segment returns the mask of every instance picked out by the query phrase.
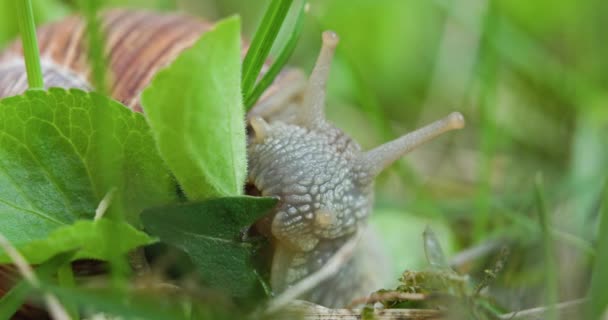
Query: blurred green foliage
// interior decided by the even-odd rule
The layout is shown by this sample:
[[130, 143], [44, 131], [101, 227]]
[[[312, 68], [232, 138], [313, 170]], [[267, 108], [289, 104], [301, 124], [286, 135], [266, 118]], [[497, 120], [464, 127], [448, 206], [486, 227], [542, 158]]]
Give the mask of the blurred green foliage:
[[[0, 0], [0, 48], [16, 36], [18, 32], [17, 15], [14, 13], [16, 9], [14, 0]], [[42, 23], [61, 18], [69, 13], [68, 7], [64, 4], [58, 1], [33, 1], [33, 7], [36, 24], [38, 25]]]
[[[310, 71], [320, 46], [320, 32], [325, 29], [336, 30], [341, 38], [330, 82], [328, 116], [367, 149], [457, 109], [463, 112], [468, 124], [465, 130], [446, 136], [409, 155], [377, 183], [377, 226], [393, 225], [383, 232], [388, 239], [405, 239], [390, 242], [389, 249], [399, 262], [410, 261], [408, 266], [425, 265], [420, 243], [409, 239], [421, 235], [424, 229], [420, 219], [431, 221], [446, 247], [458, 250], [495, 239], [507, 239], [514, 247], [505, 271], [490, 290], [512, 310], [542, 304], [544, 299], [541, 227], [536, 218], [533, 177], [542, 171], [549, 229], [555, 234], [560, 301], [580, 297], [586, 292], [593, 258], [592, 248], [600, 238], [597, 230], [601, 191], [608, 178], [608, 94], [608, 42], [604, 40], [608, 25], [608, 2], [600, 0], [575, 1], [569, 0], [381, 0], [311, 0], [301, 41], [290, 64]], [[106, 0], [106, 4], [167, 10], [180, 9], [211, 20], [237, 13], [242, 16], [244, 35], [251, 36], [268, 1], [216, 0], [160, 0], [156, 1]], [[38, 23], [62, 16], [75, 7], [72, 1], [35, 0]], [[16, 33], [15, 21], [0, 18], [0, 45]], [[486, 259], [479, 259], [464, 268], [471, 273], [482, 273]], [[7, 10], [10, 0], [0, 0], [0, 13]]]

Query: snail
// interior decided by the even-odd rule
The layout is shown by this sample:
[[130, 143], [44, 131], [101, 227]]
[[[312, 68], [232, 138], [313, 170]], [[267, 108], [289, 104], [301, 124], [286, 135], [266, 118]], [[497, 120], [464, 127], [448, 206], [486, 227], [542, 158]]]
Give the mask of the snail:
[[[275, 208], [254, 226], [260, 233], [270, 238], [274, 251], [272, 259], [270, 283], [274, 292], [282, 292], [318, 270], [360, 230], [363, 234], [354, 253], [338, 272], [312, 289], [301, 298], [330, 307], [341, 306], [378, 288], [379, 277], [374, 275], [374, 250], [365, 227], [372, 210], [374, 178], [395, 161], [419, 145], [449, 130], [463, 128], [464, 120], [460, 113], [452, 113], [443, 119], [368, 151], [363, 151], [358, 143], [325, 119], [324, 113], [327, 78], [339, 36], [327, 30], [322, 36], [323, 44], [316, 64], [308, 80], [300, 70], [286, 69], [248, 114], [246, 120], [250, 128], [247, 147], [248, 161], [248, 190], [254, 194], [277, 197], [279, 201]], [[102, 20], [106, 36], [109, 66], [113, 76], [110, 95], [135, 111], [141, 112], [140, 94], [158, 70], [170, 64], [182, 50], [192, 45], [212, 24], [184, 14], [131, 10], [112, 10], [104, 12]], [[81, 17], [75, 16], [41, 27], [38, 31], [42, 67], [45, 85], [92, 90], [84, 47], [84, 22]], [[0, 55], [0, 97], [21, 94], [26, 88], [27, 82], [20, 44], [16, 42]]]

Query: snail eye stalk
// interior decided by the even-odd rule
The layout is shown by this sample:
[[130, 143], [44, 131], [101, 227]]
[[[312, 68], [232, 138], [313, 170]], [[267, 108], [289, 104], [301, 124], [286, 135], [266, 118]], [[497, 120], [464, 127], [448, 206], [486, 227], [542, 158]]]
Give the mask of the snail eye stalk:
[[302, 108], [298, 110], [298, 120], [301, 125], [311, 129], [321, 129], [326, 123], [324, 114], [326, 95], [326, 88], [332, 62], [336, 47], [339, 41], [338, 35], [332, 31], [325, 31], [322, 37], [323, 41], [321, 50], [316, 62], [315, 66], [309, 78], [305, 91], [303, 104]]
[[365, 168], [370, 176], [376, 176], [398, 159], [423, 144], [449, 131], [463, 128], [465, 124], [464, 118], [460, 112], [454, 112], [444, 118], [402, 136], [392, 141], [386, 143], [364, 153], [360, 159], [362, 167]]

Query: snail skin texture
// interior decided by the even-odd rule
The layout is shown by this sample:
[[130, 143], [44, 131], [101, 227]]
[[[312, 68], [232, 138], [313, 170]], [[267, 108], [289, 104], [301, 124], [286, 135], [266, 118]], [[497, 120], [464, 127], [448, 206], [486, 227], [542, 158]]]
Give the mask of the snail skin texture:
[[[324, 111], [327, 80], [333, 55], [339, 39], [335, 32], [323, 32], [323, 45], [316, 64], [308, 80], [299, 70], [289, 69], [283, 72], [246, 117], [251, 130], [248, 139], [248, 189], [264, 196], [279, 197], [279, 202], [270, 214], [254, 225], [258, 231], [270, 238], [274, 250], [271, 269], [271, 286], [276, 293], [280, 293], [322, 268], [355, 234], [360, 233], [360, 239], [354, 252], [336, 273], [299, 297], [328, 307], [343, 307], [353, 299], [362, 297], [381, 286], [385, 275], [378, 271], [384, 269], [372, 234], [366, 227], [373, 205], [373, 183], [376, 176], [395, 161], [421, 144], [449, 130], [463, 128], [464, 120], [460, 113], [452, 113], [443, 119], [368, 151], [363, 151], [358, 143], [325, 119]], [[182, 14], [162, 14], [145, 11], [111, 10], [102, 15], [112, 76], [111, 96], [137, 111], [141, 111], [139, 95], [157, 71], [168, 64], [212, 25]], [[72, 17], [40, 28], [38, 32], [46, 86], [73, 87], [90, 90], [89, 73], [83, 48], [84, 21], [78, 17]], [[25, 90], [27, 84], [20, 45], [16, 43], [0, 56], [0, 97], [19, 94]]]

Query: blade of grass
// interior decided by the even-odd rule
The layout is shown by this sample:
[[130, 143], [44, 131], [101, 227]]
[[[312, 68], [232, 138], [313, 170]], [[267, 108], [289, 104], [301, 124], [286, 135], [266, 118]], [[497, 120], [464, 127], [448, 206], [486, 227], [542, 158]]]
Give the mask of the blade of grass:
[[[88, 56], [88, 61], [91, 67], [92, 73], [92, 80], [96, 91], [105, 95], [109, 95], [107, 84], [106, 70], [108, 66], [105, 54], [105, 35], [102, 29], [99, 13], [104, 1], [98, 0], [80, 0], [79, 5], [84, 14], [86, 25], [86, 29]], [[126, 278], [129, 272], [129, 265], [125, 257], [118, 254], [109, 260], [110, 264], [112, 282], [116, 289], [126, 287]], [[99, 159], [103, 162], [100, 167], [104, 174], [103, 192], [107, 195], [112, 193], [117, 188], [121, 189], [121, 179], [115, 174], [110, 174], [119, 172], [113, 169], [114, 165], [109, 158]], [[123, 200], [121, 196], [113, 196], [110, 204], [104, 204], [103, 199], [101, 205], [108, 205], [106, 217], [120, 222], [125, 220]], [[103, 150], [102, 154], [110, 155], [117, 154], [120, 150], [113, 150], [112, 143], [108, 140], [102, 140], [97, 142], [102, 146]], [[119, 232], [107, 233], [108, 246], [113, 248], [115, 243], [120, 243], [122, 237]], [[110, 118], [101, 116], [92, 117], [98, 121], [105, 121]], [[111, 128], [110, 124], [102, 123], [98, 126], [102, 128], [106, 127]], [[99, 108], [100, 112], [104, 112], [105, 108]]]
[[102, 30], [98, 12], [102, 4], [100, 0], [80, 0], [80, 8], [83, 10], [86, 22], [87, 45], [88, 59], [91, 67], [93, 84], [97, 92], [104, 94], [107, 94], [106, 72], [106, 65], [107, 66], [104, 48], [105, 42], [105, 37]]
[[25, 301], [33, 288], [25, 281], [21, 281], [13, 286], [0, 300], [0, 319], [9, 319], [18, 311]]
[[[63, 287], [68, 288], [75, 288], [75, 281], [71, 263], [68, 260], [68, 262], [59, 267], [57, 274], [58, 284]], [[64, 300], [63, 303], [64, 306], [71, 319], [80, 319], [77, 305], [72, 301], [68, 300]]]
[[[608, 311], [608, 295], [605, 293], [608, 286], [608, 254], [597, 254], [595, 261], [589, 291], [589, 302], [587, 307], [585, 319], [598, 319]], [[597, 240], [597, 253], [608, 252], [608, 184], [604, 188], [602, 203], [599, 216], [600, 225]]]
[[251, 94], [254, 85], [262, 67], [275, 40], [292, 3], [294, 0], [272, 0], [268, 7], [259, 27], [257, 29], [253, 39], [243, 62], [242, 84], [243, 96], [246, 97]]
[[488, 227], [490, 216], [490, 212], [493, 199], [491, 184], [492, 165], [497, 136], [496, 132], [495, 115], [497, 78], [497, 57], [495, 52], [491, 47], [490, 41], [496, 35], [496, 26], [498, 17], [496, 13], [497, 9], [495, 4], [489, 2], [482, 28], [482, 37], [478, 55], [479, 64], [475, 67], [478, 69], [480, 87], [479, 98], [480, 103], [481, 137], [480, 164], [478, 174], [479, 179], [478, 192], [476, 207], [477, 215], [476, 214], [473, 230], [473, 238], [477, 241], [483, 239]]
[[21, 0], [15, 1], [16, 5], [20, 31], [22, 40], [28, 83], [30, 89], [44, 89], [44, 82], [40, 63], [39, 50], [37, 41], [35, 25], [33, 13], [32, 4], [30, 0]]
[[558, 298], [558, 283], [557, 272], [555, 266], [556, 262], [553, 245], [553, 238], [550, 229], [550, 223], [545, 201], [543, 187], [542, 176], [539, 172], [536, 177], [535, 182], [535, 192], [539, 217], [539, 219], [543, 241], [545, 269], [545, 279], [546, 301], [548, 308], [546, 319], [553, 320], [557, 320], [557, 312], [555, 308]]
[[290, 58], [294, 50], [302, 32], [304, 23], [305, 1], [301, 1], [295, 25], [284, 47], [275, 61], [261, 80], [255, 86], [251, 94], [245, 96], [245, 102], [246, 110], [249, 110], [257, 101], [263, 93], [271, 84]]

